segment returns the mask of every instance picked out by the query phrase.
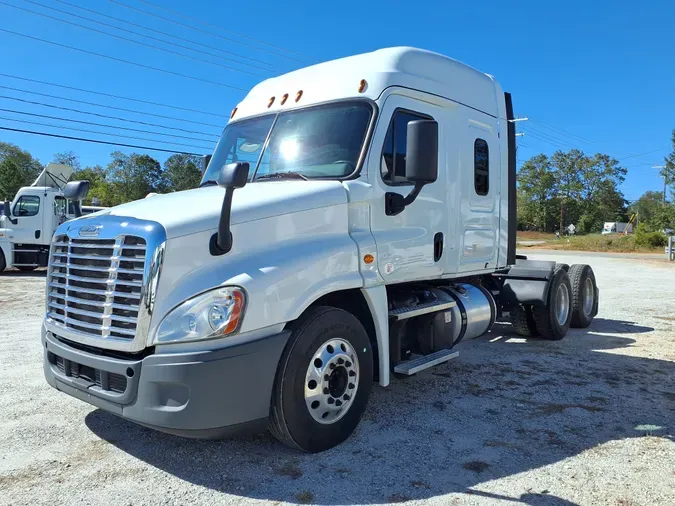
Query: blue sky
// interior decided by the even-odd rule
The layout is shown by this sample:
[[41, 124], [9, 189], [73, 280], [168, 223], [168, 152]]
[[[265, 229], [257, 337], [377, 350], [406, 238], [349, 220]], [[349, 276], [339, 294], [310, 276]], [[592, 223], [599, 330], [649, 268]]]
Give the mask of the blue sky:
[[[0, 95], [157, 124], [149, 126], [83, 114], [0, 97], [0, 108], [142, 130], [138, 132], [117, 130], [118, 134], [155, 139], [147, 141], [118, 138], [12, 121], [7, 118], [113, 133], [114, 129], [0, 111], [0, 126], [209, 153], [233, 106], [245, 95], [245, 90], [266, 77], [312, 63], [393, 45], [411, 45], [447, 54], [495, 76], [513, 96], [516, 115], [532, 119], [519, 124], [519, 161], [539, 153], [578, 147], [589, 153], [603, 152], [619, 158], [629, 171], [623, 190], [627, 198], [635, 199], [646, 190], [662, 190], [662, 182], [652, 164], [661, 164], [670, 147], [670, 135], [675, 126], [675, 64], [673, 37], [675, 3], [668, 0], [640, 2], [617, 1], [517, 2], [489, 1], [346, 1], [332, 3], [298, 0], [288, 3], [257, 0], [235, 2], [162, 0], [152, 1], [223, 28], [209, 27], [160, 9], [140, 0], [0, 0], [0, 28], [193, 77], [182, 77], [75, 51], [0, 31], [0, 73], [208, 112], [208, 115], [138, 103], [24, 81], [0, 75], [0, 86], [103, 104], [135, 111], [118, 111], [0, 87]], [[1, 131], [0, 140], [19, 144], [46, 164], [55, 152], [71, 150], [79, 154], [83, 165], [106, 164], [114, 147]], [[216, 58], [168, 45], [162, 47], [219, 64], [209, 64], [128, 42], [13, 8], [6, 3], [150, 44], [160, 43], [63, 14], [54, 8], [188, 46], [179, 36], [216, 48], [199, 48], [222, 57]], [[70, 3], [167, 33], [148, 32], [66, 4]], [[122, 4], [193, 25], [204, 31], [192, 30], [152, 15], [126, 8]], [[207, 140], [156, 136], [148, 131]], [[235, 67], [257, 75], [231, 71], [218, 65]], [[169, 116], [187, 121], [149, 116], [144, 113]], [[161, 162], [169, 155], [152, 151]], [[246, 62], [249, 66], [233, 63], [223, 58]], [[164, 126], [194, 131], [165, 130]], [[203, 79], [232, 87], [206, 83]]]

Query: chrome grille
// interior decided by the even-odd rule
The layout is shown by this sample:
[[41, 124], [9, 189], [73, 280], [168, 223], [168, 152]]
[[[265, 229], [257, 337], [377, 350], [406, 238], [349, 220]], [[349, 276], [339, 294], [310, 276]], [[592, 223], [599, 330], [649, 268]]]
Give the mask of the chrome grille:
[[146, 257], [146, 242], [144, 238], [133, 236], [119, 236], [115, 239], [71, 238], [67, 235], [57, 235], [52, 243], [48, 280], [47, 303], [47, 317], [59, 326], [95, 337], [133, 340], [136, 335]]

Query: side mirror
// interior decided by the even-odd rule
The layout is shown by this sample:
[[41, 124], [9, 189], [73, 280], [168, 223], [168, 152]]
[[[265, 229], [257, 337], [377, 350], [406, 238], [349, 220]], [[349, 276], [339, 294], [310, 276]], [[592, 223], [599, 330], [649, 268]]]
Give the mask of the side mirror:
[[435, 182], [438, 176], [438, 123], [433, 120], [416, 120], [408, 123], [407, 128], [406, 161], [405, 174], [407, 179], [415, 184], [413, 190], [406, 196], [393, 192], [385, 192], [385, 214], [389, 216], [399, 215], [406, 207], [414, 202], [424, 185]]
[[67, 183], [64, 189], [64, 197], [73, 202], [74, 213], [76, 217], [82, 217], [81, 205], [81, 201], [85, 199], [88, 194], [90, 186], [90, 181], [72, 181]]
[[234, 188], [241, 188], [246, 185], [250, 166], [248, 162], [236, 162], [230, 164], [224, 165], [221, 169], [217, 177], [217, 181], [219, 186], [227, 188], [231, 187]]
[[407, 130], [406, 178], [413, 182], [427, 184], [435, 182], [438, 176], [438, 123], [433, 120], [416, 120], [408, 123]]
[[234, 190], [245, 186], [247, 182], [250, 165], [246, 162], [236, 162], [222, 167], [217, 177], [218, 185], [225, 188], [225, 195], [223, 201], [218, 229], [218, 232], [211, 237], [210, 246], [210, 253], [215, 256], [225, 254], [231, 250], [233, 241], [230, 229], [230, 223], [232, 200]]
[[208, 168], [208, 166], [213, 155], [209, 154], [208, 155], [204, 155], [202, 158], [202, 166], [201, 171], [202, 175], [205, 173]]
[[11, 214], [11, 202], [5, 199], [4, 204], [3, 213], [7, 218], [11, 224], [15, 224], [14, 225], [18, 223], [18, 219], [12, 219]]

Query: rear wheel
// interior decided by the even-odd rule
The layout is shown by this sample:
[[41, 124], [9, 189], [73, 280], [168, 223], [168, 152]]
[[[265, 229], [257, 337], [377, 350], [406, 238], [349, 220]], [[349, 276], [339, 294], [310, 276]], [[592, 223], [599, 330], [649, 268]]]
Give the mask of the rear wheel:
[[570, 280], [567, 272], [563, 269], [559, 269], [554, 271], [553, 277], [550, 283], [546, 306], [544, 307], [533, 307], [533, 316], [538, 333], [542, 338], [550, 340], [559, 340], [566, 336], [569, 329], [572, 315], [571, 306], [571, 296], [572, 292]]
[[534, 319], [531, 305], [519, 305], [514, 311], [512, 320], [515, 332], [519, 335], [526, 337], [537, 336], [538, 333]]
[[359, 423], [368, 401], [373, 379], [373, 355], [371, 343], [364, 328], [357, 318], [350, 313], [333, 307], [317, 307], [309, 310], [294, 326], [291, 336], [281, 359], [274, 386], [270, 415], [270, 429], [273, 435], [284, 444], [312, 453], [323, 451], [338, 445], [351, 435]]
[[597, 298], [597, 286], [593, 270], [589, 265], [581, 264], [575, 264], [570, 267], [569, 274], [571, 284], [572, 300], [572, 313], [571, 326], [577, 328], [585, 328], [589, 326], [597, 312], [598, 303]]

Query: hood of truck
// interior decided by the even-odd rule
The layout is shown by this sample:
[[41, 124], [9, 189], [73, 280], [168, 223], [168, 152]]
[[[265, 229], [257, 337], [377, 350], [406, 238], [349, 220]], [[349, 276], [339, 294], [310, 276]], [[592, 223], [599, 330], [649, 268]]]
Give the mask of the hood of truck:
[[[235, 225], [281, 215], [347, 203], [347, 192], [340, 181], [266, 181], [247, 184], [244, 188], [234, 190], [231, 218], [231, 224]], [[90, 215], [87, 219], [94, 219], [101, 215], [126, 216], [155, 221], [164, 226], [168, 239], [209, 230], [216, 230], [219, 222], [225, 189], [215, 186], [201, 188], [167, 194], [154, 195]]]

